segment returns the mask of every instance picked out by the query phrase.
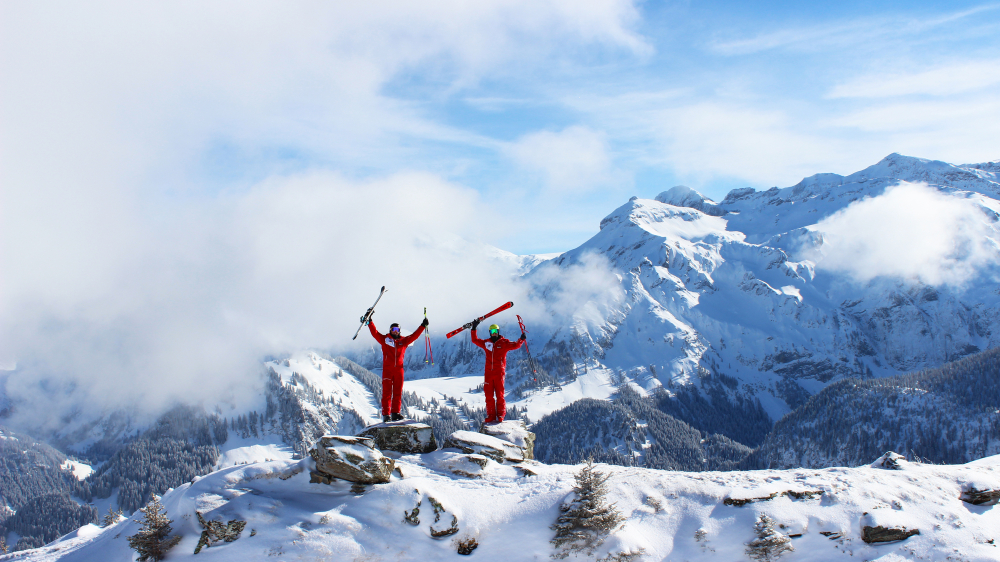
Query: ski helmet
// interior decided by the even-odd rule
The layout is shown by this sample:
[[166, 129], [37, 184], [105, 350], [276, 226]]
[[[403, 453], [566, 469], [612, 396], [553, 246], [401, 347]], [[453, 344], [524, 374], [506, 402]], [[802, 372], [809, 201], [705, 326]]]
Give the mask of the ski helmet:
[[491, 324], [489, 327], [489, 332], [492, 334], [495, 330], [498, 334], [499, 332], [499, 326], [495, 324]]

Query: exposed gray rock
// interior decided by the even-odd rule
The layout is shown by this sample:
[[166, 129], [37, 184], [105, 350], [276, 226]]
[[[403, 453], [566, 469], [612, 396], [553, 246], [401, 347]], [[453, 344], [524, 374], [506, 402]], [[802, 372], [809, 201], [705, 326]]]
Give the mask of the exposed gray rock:
[[959, 497], [964, 501], [976, 505], [994, 504], [1000, 502], [1000, 489], [992, 490], [979, 490], [974, 487], [967, 487]]
[[525, 457], [524, 449], [516, 445], [493, 436], [469, 431], [456, 431], [447, 438], [444, 445], [445, 448], [456, 448], [467, 454], [480, 454], [491, 458], [500, 463], [509, 460], [515, 462], [522, 462]]
[[322, 437], [316, 447], [308, 452], [316, 462], [316, 470], [311, 473], [311, 482], [330, 483], [335, 478], [363, 484], [388, 483], [394, 467], [394, 461], [383, 456], [379, 450], [375, 448], [372, 439], [363, 437], [326, 435]]
[[380, 450], [391, 451], [408, 454], [416, 454], [434, 452], [438, 447], [431, 427], [425, 424], [408, 420], [404, 421], [383, 423], [371, 426], [362, 431], [359, 436], [372, 438], [375, 444]]
[[864, 526], [862, 530], [862, 540], [868, 544], [900, 541], [915, 535], [920, 535], [919, 529], [907, 529], [904, 527], [892, 527], [888, 528], [880, 525], [878, 526]]
[[533, 452], [535, 440], [535, 434], [529, 431], [522, 420], [507, 420], [498, 424], [481, 426], [480, 433], [493, 436], [522, 448], [525, 459], [534, 459]]

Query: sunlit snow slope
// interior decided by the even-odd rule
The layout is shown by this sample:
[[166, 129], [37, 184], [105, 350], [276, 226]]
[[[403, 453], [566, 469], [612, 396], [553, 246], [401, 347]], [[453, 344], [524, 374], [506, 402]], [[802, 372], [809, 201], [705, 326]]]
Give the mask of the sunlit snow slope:
[[[393, 561], [467, 560], [457, 553], [457, 541], [473, 538], [479, 543], [471, 559], [496, 560], [549, 560], [554, 551], [549, 542], [560, 504], [569, 497], [578, 466], [531, 465], [537, 476], [522, 476], [517, 468], [489, 462], [479, 478], [458, 477], [448, 469], [459, 454], [442, 450], [431, 454], [404, 456], [397, 461], [404, 476], [355, 494], [347, 483], [309, 484], [308, 460], [267, 462], [223, 469], [165, 494], [164, 504], [182, 541], [170, 554], [168, 560], [228, 561], [263, 560], [338, 560]], [[746, 560], [746, 544], [754, 538], [753, 527], [760, 514], [770, 515], [780, 533], [791, 536], [794, 551], [780, 558], [787, 561], [906, 560], [996, 561], [999, 557], [1000, 507], [970, 505], [958, 499], [964, 487], [1000, 488], [1000, 457], [991, 457], [967, 465], [949, 466], [904, 463], [901, 471], [867, 467], [814, 470], [685, 473], [610, 466], [599, 467], [611, 473], [609, 498], [628, 519], [597, 552], [579, 559], [596, 559], [609, 553], [645, 551], [641, 560]], [[0, 558], [37, 562], [124, 562], [134, 560], [125, 538], [136, 532], [138, 515], [104, 530], [89, 525], [42, 549]], [[248, 521], [240, 539], [193, 554], [201, 532], [194, 511], [208, 519]], [[860, 540], [863, 525], [919, 529], [920, 534], [896, 543], [869, 546]], [[432, 539], [429, 531], [446, 528], [455, 516], [459, 532], [443, 539]], [[418, 526], [404, 523], [404, 513], [422, 502]], [[726, 505], [725, 499], [743, 500], [772, 496], [776, 498], [742, 505]], [[429, 498], [434, 498], [446, 510], [436, 522]], [[795, 499], [784, 492], [823, 492], [810, 499]]]

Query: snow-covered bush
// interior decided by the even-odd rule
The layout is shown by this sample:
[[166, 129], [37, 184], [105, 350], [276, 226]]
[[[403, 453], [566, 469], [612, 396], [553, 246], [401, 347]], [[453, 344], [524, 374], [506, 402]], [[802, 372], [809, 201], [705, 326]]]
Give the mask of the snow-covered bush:
[[610, 476], [595, 469], [591, 458], [575, 476], [576, 482], [574, 488], [575, 500], [560, 506], [561, 515], [550, 528], [557, 533], [550, 542], [558, 549], [552, 556], [558, 559], [567, 558], [571, 553], [583, 551], [590, 555], [603, 543], [607, 536], [626, 519], [613, 503], [606, 503], [607, 488], [606, 483]]
[[761, 514], [754, 527], [756, 538], [747, 544], [746, 553], [751, 559], [760, 562], [772, 562], [776, 560], [785, 552], [794, 550], [791, 544], [791, 538], [774, 529], [774, 521], [765, 514]]

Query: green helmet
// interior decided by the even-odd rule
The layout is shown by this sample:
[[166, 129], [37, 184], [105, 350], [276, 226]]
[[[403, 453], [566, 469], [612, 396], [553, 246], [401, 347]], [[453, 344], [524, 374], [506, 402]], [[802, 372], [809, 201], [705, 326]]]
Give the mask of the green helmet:
[[499, 330], [499, 326], [495, 324], [491, 324], [489, 327], [489, 331], [491, 332], [494, 330], [500, 331]]

